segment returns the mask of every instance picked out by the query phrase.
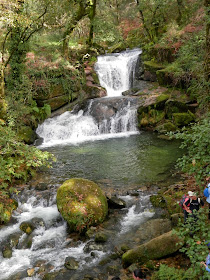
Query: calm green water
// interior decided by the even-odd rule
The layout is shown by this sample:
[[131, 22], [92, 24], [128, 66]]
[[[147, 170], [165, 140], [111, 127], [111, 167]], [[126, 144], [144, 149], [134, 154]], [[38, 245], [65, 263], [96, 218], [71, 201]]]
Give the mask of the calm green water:
[[82, 143], [78, 145], [74, 145], [56, 146], [45, 149], [56, 156], [57, 160], [52, 169], [51, 169], [44, 174], [49, 182], [58, 183], [62, 183], [64, 180], [75, 177], [81, 177], [105, 184], [120, 188], [126, 186], [124, 185], [130, 186], [148, 183], [157, 183], [161, 181], [167, 180], [172, 177], [175, 162], [182, 152], [179, 148], [180, 143], [177, 141], [169, 141], [157, 138], [157, 135], [149, 132], [142, 132], [141, 134], [131, 136], [127, 138], [119, 138], [102, 140]]

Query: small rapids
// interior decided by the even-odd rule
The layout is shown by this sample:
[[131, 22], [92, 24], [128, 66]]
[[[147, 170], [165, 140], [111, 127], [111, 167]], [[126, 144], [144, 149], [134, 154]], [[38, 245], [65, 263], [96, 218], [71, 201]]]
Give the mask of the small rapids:
[[[85, 241], [75, 241], [68, 236], [66, 223], [61, 217], [57, 209], [55, 202], [55, 189], [51, 190], [48, 199], [37, 199], [37, 190], [33, 189], [23, 192], [19, 198], [19, 208], [14, 212], [13, 219], [17, 222], [1, 229], [0, 234], [1, 244], [5, 245], [15, 237], [20, 239], [17, 246], [13, 248], [12, 257], [7, 259], [0, 256], [1, 265], [0, 268], [0, 280], [12, 279], [19, 272], [23, 272], [23, 279], [28, 279], [24, 271], [34, 267], [35, 273], [31, 279], [37, 280], [41, 279], [38, 273], [40, 268], [39, 263], [43, 264], [51, 272], [59, 270], [63, 268], [66, 257], [72, 256], [79, 261], [79, 272], [83, 273], [91, 267], [97, 266], [98, 262], [112, 251], [113, 246], [130, 239], [126, 234], [153, 216], [155, 212], [151, 212], [151, 206], [149, 202], [149, 196], [139, 195], [138, 199], [131, 196], [120, 196], [125, 200], [127, 205], [126, 214], [123, 212], [119, 214], [118, 220], [114, 227], [109, 225], [107, 229], [112, 232], [112, 237], [108, 245], [105, 246], [103, 251], [99, 250], [86, 252], [85, 248], [91, 240]], [[30, 237], [19, 229], [20, 224], [25, 221], [32, 221], [37, 220], [37, 226]], [[31, 247], [27, 245], [31, 241]]]

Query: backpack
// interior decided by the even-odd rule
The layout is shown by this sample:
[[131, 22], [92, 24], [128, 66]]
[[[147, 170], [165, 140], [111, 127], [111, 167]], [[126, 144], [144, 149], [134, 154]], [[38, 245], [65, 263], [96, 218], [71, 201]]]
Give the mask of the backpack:
[[208, 187], [206, 187], [203, 192], [203, 193], [205, 197], [209, 197], [209, 194]]
[[[185, 202], [186, 201], [189, 199], [189, 196], [185, 194], [184, 194], [179, 202], [180, 207], [183, 209], [184, 209], [184, 206], [183, 205]], [[190, 203], [187, 205], [186, 204], [187, 208], [190, 204]]]

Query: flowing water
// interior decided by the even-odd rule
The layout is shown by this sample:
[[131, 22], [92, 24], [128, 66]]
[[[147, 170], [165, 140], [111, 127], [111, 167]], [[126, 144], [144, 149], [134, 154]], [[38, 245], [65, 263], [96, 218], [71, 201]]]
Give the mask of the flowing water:
[[138, 65], [138, 61], [139, 57], [142, 52], [141, 49], [136, 49], [114, 54], [112, 54], [103, 56], [99, 56], [96, 64], [95, 69], [98, 75], [101, 86], [102, 86], [106, 89], [108, 97], [121, 96], [123, 91], [125, 91], [129, 89], [135, 85], [136, 74], [137, 74], [136, 68]]
[[[57, 117], [46, 120], [36, 131], [43, 140], [40, 149], [46, 150], [54, 154], [57, 160], [53, 165], [52, 169], [41, 171], [35, 181], [31, 182], [17, 197], [19, 205], [13, 216], [11, 223], [0, 230], [1, 249], [13, 244], [12, 257], [7, 259], [0, 255], [0, 280], [22, 279], [41, 280], [46, 272], [59, 272], [55, 279], [81, 279], [87, 273], [96, 276], [104, 272], [105, 280], [108, 273], [106, 265], [99, 265], [99, 261], [113, 253], [115, 246], [125, 243], [135, 247], [134, 233], [143, 223], [155, 216], [155, 211], [150, 203], [149, 197], [164, 182], [172, 183], [175, 179], [172, 175], [175, 161], [180, 154], [178, 147], [180, 142], [162, 140], [152, 133], [138, 131], [136, 124], [137, 98], [119, 98], [120, 93], [132, 85], [135, 74], [135, 64], [141, 51], [133, 52], [107, 56], [99, 57], [96, 68], [103, 86], [108, 84], [112, 89], [110, 95], [118, 98], [106, 98], [89, 101], [86, 107], [76, 112], [67, 112]], [[78, 240], [68, 234], [66, 223], [59, 214], [56, 204], [56, 190], [65, 180], [76, 177], [86, 178], [98, 183], [107, 194], [113, 193], [126, 202], [126, 209], [111, 211], [109, 217], [103, 225], [104, 230], [108, 232], [109, 240], [101, 247], [91, 248], [93, 239], [87, 240], [83, 239]], [[28, 236], [19, 229], [20, 224], [25, 221], [31, 221], [37, 225], [32, 234]], [[64, 268], [65, 259], [70, 256], [79, 261], [79, 269], [75, 271], [69, 271]], [[27, 272], [29, 268], [34, 268], [34, 273], [32, 277], [28, 277]], [[142, 186], [153, 186], [142, 191]], [[107, 61], [114, 61], [109, 67]], [[124, 61], [119, 65], [119, 58]], [[20, 240], [15, 245], [13, 240]], [[131, 195], [134, 190], [137, 196]], [[123, 71], [127, 67], [130, 69]]]

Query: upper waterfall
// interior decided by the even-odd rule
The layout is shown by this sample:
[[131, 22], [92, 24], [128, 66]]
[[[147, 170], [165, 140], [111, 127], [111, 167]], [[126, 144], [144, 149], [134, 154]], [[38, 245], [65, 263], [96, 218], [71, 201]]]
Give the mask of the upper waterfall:
[[103, 55], [99, 56], [95, 65], [95, 69], [98, 75], [101, 86], [105, 88], [107, 92], [107, 97], [121, 96], [123, 91], [130, 89], [133, 85], [135, 78], [137, 62], [141, 53], [142, 53], [141, 49], [134, 49], [132, 50], [128, 50], [120, 53], [116, 53], [107, 55]]

